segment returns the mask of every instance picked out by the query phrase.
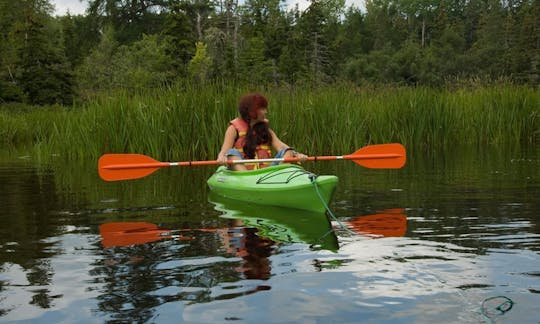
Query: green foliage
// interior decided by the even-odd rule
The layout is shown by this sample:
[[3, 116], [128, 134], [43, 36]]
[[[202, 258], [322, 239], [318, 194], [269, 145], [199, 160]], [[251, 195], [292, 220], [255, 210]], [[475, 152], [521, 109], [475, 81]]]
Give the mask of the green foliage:
[[27, 101], [32, 104], [51, 104], [55, 103], [70, 104], [73, 100], [73, 85], [72, 72], [64, 55], [59, 35], [59, 29], [50, 16], [52, 8], [47, 0], [20, 1], [9, 7], [5, 1], [0, 2], [0, 6], [3, 10], [0, 16], [0, 23], [4, 28], [1, 33], [0, 55], [2, 53], [0, 76], [0, 101]]
[[[276, 84], [321, 86], [348, 81], [358, 85], [374, 84], [443, 87], [467, 80], [489, 84], [501, 79], [520, 84], [539, 85], [540, 5], [538, 1], [503, 2], [499, 1], [366, 0], [365, 10], [346, 8], [344, 0], [311, 0], [305, 10], [287, 7], [283, 0], [212, 1], [208, 0], [90, 0], [87, 14], [79, 16], [52, 17], [52, 7], [49, 0], [32, 0], [16, 1], [0, 0], [0, 102], [52, 103], [69, 104], [73, 101], [72, 85], [77, 84], [77, 93], [83, 100], [111, 89], [139, 90], [143, 88], [154, 88], [174, 82], [190, 82], [194, 76], [199, 81], [247, 83], [252, 87], [263, 87]], [[206, 44], [206, 55], [201, 57], [202, 48], [196, 49], [197, 40]]]
[[265, 48], [264, 41], [260, 38], [254, 37], [249, 39], [248, 39], [239, 57], [239, 70], [240, 80], [249, 83], [257, 85], [258, 84], [265, 84], [272, 80], [273, 74], [273, 70], [272, 63], [264, 56]]
[[[346, 83], [322, 88], [314, 87], [276, 87], [266, 89], [265, 94], [270, 102], [270, 124], [282, 140], [309, 154], [322, 155], [344, 152], [371, 143], [401, 142], [409, 148], [450, 148], [459, 144], [471, 145], [537, 143], [539, 139], [540, 117], [538, 110], [540, 95], [534, 88], [504, 84], [484, 87], [436, 90], [424, 87], [388, 87], [376, 89], [359, 88]], [[250, 90], [230, 84], [208, 82], [202, 87], [181, 83], [164, 90], [141, 90], [136, 96], [124, 90], [115, 91], [114, 95], [96, 97], [75, 109], [54, 107], [17, 113], [0, 110], [0, 132], [3, 146], [32, 146], [39, 152], [74, 158], [96, 158], [105, 152], [134, 153], [146, 154], [165, 160], [214, 159], [219, 151], [226, 126], [237, 114], [236, 108], [239, 97]]]
[[157, 35], [143, 35], [143, 39], [128, 46], [124, 45], [120, 47], [113, 57], [113, 63], [118, 74], [112, 78], [118, 81], [116, 82], [124, 87], [135, 89], [152, 88], [157, 88], [167, 83], [173, 77], [172, 70], [172, 65], [166, 54], [167, 47], [168, 45], [161, 41]]
[[188, 70], [189, 74], [197, 83], [202, 84], [206, 83], [210, 76], [211, 60], [207, 53], [207, 46], [201, 42], [197, 42], [195, 55], [189, 63]]
[[21, 69], [20, 82], [21, 86], [31, 104], [51, 104], [55, 103], [66, 104], [70, 104], [73, 100], [73, 86], [72, 73], [68, 65], [62, 49], [59, 44], [53, 42], [56, 30], [46, 25], [49, 21], [38, 11], [34, 11], [30, 8], [26, 8], [24, 19], [24, 24], [20, 30], [18, 30], [19, 35], [24, 35], [24, 40], [18, 49], [20, 60], [19, 64]]
[[80, 94], [87, 98], [106, 90], [125, 88], [135, 90], [150, 88], [157, 88], [167, 83], [172, 77], [172, 65], [166, 54], [167, 45], [159, 39], [158, 35], [143, 36], [142, 40], [136, 42], [130, 45], [119, 46], [114, 40], [112, 30], [108, 29], [103, 35], [99, 48], [91, 53], [77, 71]]
[[118, 44], [114, 39], [114, 33], [111, 28], [107, 28], [104, 32], [97, 48], [92, 51], [89, 56], [87, 56], [82, 64], [77, 68], [76, 72], [79, 92], [81, 96], [86, 97], [91, 96], [96, 93], [115, 87], [113, 75], [114, 74], [113, 57], [118, 46]]
[[505, 12], [498, 1], [488, 1], [488, 5], [484, 9], [479, 18], [479, 29], [478, 38], [470, 50], [470, 55], [477, 69], [493, 77], [497, 77], [503, 74], [504, 70], [504, 55], [507, 45], [506, 35], [502, 26], [505, 19]]
[[126, 0], [88, 0], [88, 15], [94, 23], [100, 29], [109, 26], [113, 28], [115, 32], [115, 40], [124, 45], [134, 42], [140, 39], [142, 35], [158, 34], [162, 32], [164, 23], [166, 16], [160, 13], [167, 7], [166, 4], [170, 2], [173, 3], [177, 1], [151, 0], [138, 1]]
[[100, 38], [100, 33], [97, 25], [94, 24], [90, 16], [84, 16], [80, 15], [76, 16], [67, 15], [58, 18], [60, 24], [61, 24], [63, 40], [63, 46], [65, 50], [65, 55], [70, 64], [73, 69], [80, 65], [93, 49], [99, 44]]
[[185, 12], [183, 11], [181, 6], [173, 6], [172, 11], [167, 17], [163, 33], [166, 35], [166, 53], [170, 62], [175, 68], [180, 75], [185, 75], [187, 65], [195, 52], [194, 43], [195, 45], [195, 38], [190, 21]]

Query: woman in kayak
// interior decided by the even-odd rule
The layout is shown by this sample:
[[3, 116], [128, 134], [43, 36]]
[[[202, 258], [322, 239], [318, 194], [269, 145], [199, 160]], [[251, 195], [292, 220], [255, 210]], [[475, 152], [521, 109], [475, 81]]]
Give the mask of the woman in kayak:
[[[226, 164], [227, 160], [244, 159], [263, 159], [272, 157], [272, 147], [277, 153], [275, 158], [298, 158], [302, 161], [306, 160], [307, 156], [297, 152], [292, 148], [280, 140], [269, 126], [268, 121], [265, 117], [268, 112], [268, 101], [264, 96], [258, 93], [253, 93], [243, 96], [240, 100], [238, 109], [241, 116], [230, 122], [226, 131], [222, 147], [218, 155], [217, 159], [221, 164]], [[238, 171], [254, 169], [267, 167], [272, 164], [266, 163], [247, 163], [245, 164], [235, 164], [231, 165], [231, 169]]]

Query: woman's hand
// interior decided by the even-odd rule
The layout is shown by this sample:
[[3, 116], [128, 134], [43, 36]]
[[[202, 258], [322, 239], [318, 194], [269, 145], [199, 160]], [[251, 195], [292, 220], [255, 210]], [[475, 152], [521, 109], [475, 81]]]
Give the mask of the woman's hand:
[[294, 151], [293, 156], [299, 159], [301, 163], [302, 162], [305, 162], [308, 158], [308, 156], [302, 153], [295, 152]]
[[222, 165], [226, 165], [227, 164], [227, 160], [228, 160], [226, 155], [224, 154], [226, 153], [221, 152], [218, 154], [217, 161], [218, 163]]
[[292, 149], [289, 149], [285, 154], [284, 158], [292, 158], [299, 159], [299, 163], [304, 162], [308, 159], [308, 156], [302, 153], [297, 152]]

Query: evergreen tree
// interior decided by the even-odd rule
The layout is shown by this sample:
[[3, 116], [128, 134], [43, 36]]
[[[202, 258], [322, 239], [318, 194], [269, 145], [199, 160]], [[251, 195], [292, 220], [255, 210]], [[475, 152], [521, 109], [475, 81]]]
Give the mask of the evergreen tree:
[[85, 57], [89, 55], [90, 51], [98, 45], [101, 37], [100, 31], [97, 28], [97, 24], [94, 24], [90, 16], [84, 16], [80, 15], [74, 16], [68, 14], [58, 18], [62, 28], [63, 44], [65, 51], [65, 56], [73, 68], [81, 64]]
[[179, 9], [183, 10], [187, 16], [191, 21], [192, 29], [195, 34], [195, 38], [199, 41], [204, 40], [204, 32], [207, 28], [211, 27], [211, 23], [209, 18], [214, 12], [214, 7], [211, 0], [184, 0], [179, 3], [171, 3], [169, 11], [173, 12]]
[[335, 34], [330, 27], [335, 24], [338, 16], [343, 8], [344, 1], [337, 0], [327, 1], [311, 0], [310, 6], [306, 10], [301, 16], [298, 23], [302, 34], [304, 57], [309, 67], [309, 77], [311, 81], [316, 83], [329, 81], [329, 77], [334, 74], [333, 63], [331, 59], [334, 55], [331, 45]]
[[88, 13], [92, 20], [102, 28], [105, 26], [112, 26], [115, 33], [115, 38], [121, 45], [131, 43], [141, 39], [143, 34], [147, 35], [160, 33], [163, 29], [164, 23], [166, 16], [165, 12], [168, 10], [169, 6], [177, 2], [170, 0], [146, 0], [142, 1], [126, 0], [88, 0]]
[[19, 2], [12, 3], [10, 0], [0, 0], [0, 102], [11, 101], [23, 101], [24, 97], [24, 93], [19, 81], [20, 68], [18, 68], [20, 60], [17, 50], [22, 40], [16, 37], [16, 30], [22, 26], [22, 21], [23, 3]]
[[35, 104], [70, 104], [73, 99], [73, 77], [62, 48], [57, 31], [46, 25], [50, 20], [49, 13], [51, 9], [49, 1], [28, 1], [24, 11], [24, 24], [18, 32], [18, 36], [23, 38], [22, 44], [18, 49], [20, 60], [20, 84], [30, 103]]
[[285, 39], [285, 44], [281, 51], [277, 64], [277, 70], [281, 80], [291, 85], [308, 78], [308, 62], [306, 58], [305, 51], [307, 45], [305, 41], [301, 27], [299, 25], [299, 20], [301, 15], [297, 5], [295, 9], [290, 11], [287, 15], [287, 20], [291, 23]]
[[166, 44], [166, 52], [179, 76], [186, 76], [187, 65], [195, 53], [195, 41], [196, 37], [193, 31], [191, 23], [182, 6], [173, 6], [170, 13], [167, 17], [165, 27], [163, 32], [165, 36]]
[[287, 44], [287, 40], [290, 33], [290, 24], [286, 13], [282, 8], [286, 2], [282, 0], [273, 0], [269, 1], [257, 0], [248, 0], [242, 8], [242, 18], [241, 33], [244, 38], [249, 39], [254, 37], [262, 39], [264, 43], [264, 57], [270, 61], [272, 71], [271, 72], [273, 81], [277, 82], [279, 78], [278, 63], [283, 50]]
[[211, 62], [210, 74], [212, 78], [217, 79], [223, 77], [225, 74], [225, 42], [226, 37], [225, 33], [216, 27], [211, 27], [206, 30], [205, 34], [204, 43], [206, 44], [207, 50], [208, 55], [212, 63]]
[[522, 1], [515, 13], [511, 15], [510, 25], [507, 31], [513, 36], [510, 48], [505, 58], [508, 65], [508, 69], [515, 80], [525, 83], [526, 82], [537, 85], [540, 84], [540, 23], [540, 1]]
[[503, 59], [507, 47], [506, 36], [503, 28], [501, 28], [505, 19], [506, 13], [498, 0], [488, 0], [487, 5], [482, 12], [479, 21], [479, 28], [477, 32], [477, 39], [468, 53], [476, 69], [476, 74], [486, 74], [487, 76], [496, 78], [505, 74], [505, 63]]
[[272, 80], [272, 65], [270, 61], [265, 58], [265, 47], [264, 42], [261, 38], [253, 37], [248, 40], [240, 53], [239, 60], [239, 73], [238, 78], [243, 81], [254, 84], [263, 84]]
[[90, 53], [84, 60], [82, 64], [76, 68], [76, 77], [79, 94], [84, 97], [90, 97], [104, 90], [118, 87], [116, 86], [114, 79], [114, 73], [113, 58], [119, 46], [114, 37], [114, 32], [112, 27], [107, 27], [103, 33], [99, 45], [94, 49]]

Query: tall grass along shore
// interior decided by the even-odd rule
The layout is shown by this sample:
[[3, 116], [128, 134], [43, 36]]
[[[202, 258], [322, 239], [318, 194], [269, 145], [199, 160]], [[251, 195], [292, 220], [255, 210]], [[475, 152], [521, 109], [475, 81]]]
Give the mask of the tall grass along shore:
[[[502, 144], [517, 145], [523, 143], [537, 143], [539, 139], [540, 92], [536, 88], [512, 85], [495, 85], [466, 89], [441, 89], [400, 87], [372, 88], [358, 88], [342, 84], [321, 88], [292, 88], [280, 87], [257, 90], [268, 96], [271, 126], [282, 140], [311, 155], [346, 154], [366, 144], [399, 142], [409, 147], [428, 149], [435, 146]], [[31, 109], [16, 109], [4, 105], [0, 111], [0, 143], [5, 150], [12, 150], [27, 147], [39, 156], [59, 156], [69, 158], [95, 158], [105, 153], [140, 153], [166, 160], [214, 159], [219, 151], [227, 123], [237, 115], [237, 101], [242, 94], [253, 91], [246, 87], [216, 85], [196, 86], [178, 85], [167, 89], [138, 94], [118, 92], [69, 107], [38, 107]]]

